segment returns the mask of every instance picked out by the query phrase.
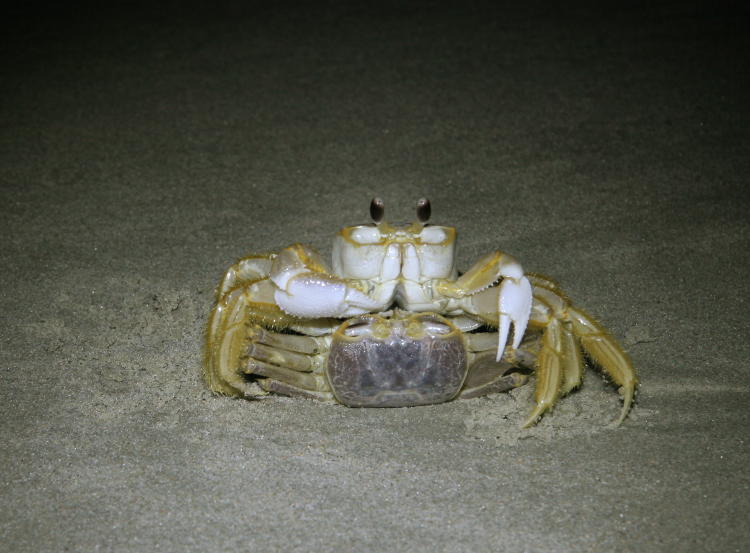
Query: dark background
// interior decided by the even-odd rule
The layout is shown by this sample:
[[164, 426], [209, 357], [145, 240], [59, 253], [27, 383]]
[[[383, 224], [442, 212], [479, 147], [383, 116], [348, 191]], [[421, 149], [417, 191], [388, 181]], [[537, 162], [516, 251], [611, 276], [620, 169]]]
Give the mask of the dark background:
[[[748, 83], [748, 12], [742, 3], [518, 3], [461, 2], [169, 3], [68, 4], [54, 9], [16, 6], [4, 14], [0, 82], [0, 314], [0, 466], [0, 541], [11, 551], [261, 550], [266, 551], [742, 551], [748, 542], [748, 281], [748, 177], [750, 170]], [[252, 402], [213, 397], [199, 378], [202, 338], [215, 284], [234, 258], [302, 241], [329, 255], [331, 237], [340, 226], [366, 221], [369, 199], [384, 197], [389, 220], [408, 221], [419, 196], [432, 199], [434, 221], [459, 228], [461, 268], [497, 247], [517, 257], [527, 269], [548, 274], [623, 341], [643, 381], [636, 406], [622, 428], [606, 426], [618, 413], [617, 395], [591, 370], [583, 386], [532, 430], [517, 429], [531, 408], [531, 388], [483, 399], [410, 409], [358, 410], [281, 397]]]

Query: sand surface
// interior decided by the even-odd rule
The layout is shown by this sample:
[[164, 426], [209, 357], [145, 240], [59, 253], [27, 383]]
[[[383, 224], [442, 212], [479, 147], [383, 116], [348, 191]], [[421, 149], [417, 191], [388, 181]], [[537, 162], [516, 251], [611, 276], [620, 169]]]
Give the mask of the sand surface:
[[[545, 3], [496, 7], [475, 2], [360, 5], [328, 2], [306, 7], [237, 3], [219, 9], [173, 2], [100, 13], [90, 5], [69, 5], [44, 14], [12, 13], [5, 19], [0, 94], [0, 263], [2, 279], [0, 343], [0, 550], [16, 552], [106, 551], [421, 552], [741, 552], [750, 544], [748, 281], [750, 229], [746, 188], [750, 174], [747, 11], [743, 8], [694, 8], [679, 2], [617, 9], [576, 3], [550, 9]], [[497, 247], [519, 258], [527, 270], [553, 275], [575, 301], [599, 318], [625, 345], [642, 379], [635, 408], [620, 429], [607, 426], [619, 413], [619, 396], [594, 370], [581, 388], [530, 431], [517, 428], [533, 406], [531, 387], [480, 399], [409, 409], [354, 409], [277, 396], [254, 402], [212, 396], [200, 378], [203, 331], [218, 279], [236, 257], [304, 241], [329, 256], [331, 237], [343, 225], [367, 222], [369, 199], [383, 196], [391, 221], [410, 221], [417, 197], [432, 199], [434, 221], [459, 228], [461, 268]]]

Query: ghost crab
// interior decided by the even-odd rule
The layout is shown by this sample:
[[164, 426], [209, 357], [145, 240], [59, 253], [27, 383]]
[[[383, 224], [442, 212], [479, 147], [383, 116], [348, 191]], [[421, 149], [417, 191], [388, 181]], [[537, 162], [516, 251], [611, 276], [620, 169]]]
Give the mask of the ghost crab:
[[326, 266], [317, 251], [297, 243], [278, 252], [246, 256], [230, 267], [219, 285], [207, 330], [204, 371], [208, 386], [215, 392], [234, 396], [255, 397], [271, 392], [334, 401], [350, 406], [397, 407], [436, 403], [508, 390], [525, 383], [531, 370], [536, 373], [535, 407], [523, 426], [531, 426], [562, 397], [581, 384], [585, 352], [619, 387], [624, 402], [617, 424], [625, 418], [631, 406], [637, 382], [632, 363], [613, 337], [593, 318], [572, 304], [554, 281], [539, 274], [525, 273], [518, 261], [499, 250], [484, 256], [462, 275], [456, 269], [455, 228], [428, 224], [431, 205], [424, 198], [417, 203], [417, 220], [406, 226], [393, 226], [384, 220], [384, 203], [376, 197], [369, 206], [373, 224], [345, 227], [334, 237], [332, 269]]

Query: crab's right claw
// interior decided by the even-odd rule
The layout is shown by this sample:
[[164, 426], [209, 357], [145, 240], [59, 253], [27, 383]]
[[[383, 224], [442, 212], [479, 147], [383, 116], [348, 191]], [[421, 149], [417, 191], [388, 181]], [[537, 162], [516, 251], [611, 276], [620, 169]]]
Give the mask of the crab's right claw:
[[275, 258], [270, 268], [269, 279], [275, 287], [274, 302], [283, 312], [294, 317], [310, 319], [329, 317], [348, 317], [382, 310], [384, 301], [376, 294], [372, 297], [348, 283], [343, 279], [331, 274], [316, 251], [309, 247], [299, 244], [295, 244], [282, 250]]
[[498, 312], [499, 311], [497, 361], [502, 359], [510, 330], [511, 321], [514, 324], [512, 348], [516, 349], [520, 344], [526, 329], [530, 314], [532, 302], [532, 288], [527, 278], [524, 276], [518, 279], [506, 278], [500, 283]]

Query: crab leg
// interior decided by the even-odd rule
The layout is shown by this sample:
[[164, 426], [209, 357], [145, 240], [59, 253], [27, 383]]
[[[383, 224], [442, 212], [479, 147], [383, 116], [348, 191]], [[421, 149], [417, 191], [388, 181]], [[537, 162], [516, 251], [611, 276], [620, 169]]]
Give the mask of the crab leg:
[[561, 350], [563, 353], [563, 382], [560, 394], [562, 397], [581, 385], [583, 375], [584, 361], [582, 355], [581, 349], [577, 342], [573, 333], [572, 326], [569, 321], [562, 322], [561, 335]]
[[332, 400], [333, 396], [324, 373], [329, 347], [330, 338], [320, 338], [280, 334], [267, 330], [255, 325], [250, 331], [251, 341], [246, 352], [246, 357], [240, 370], [247, 374], [265, 377], [257, 381], [262, 389], [288, 395], [299, 395], [324, 400]]
[[313, 358], [306, 354], [282, 350], [278, 348], [259, 343], [253, 343], [248, 350], [248, 355], [259, 361], [267, 362], [285, 366], [295, 371], [308, 372], [313, 369]]
[[[615, 340], [598, 322], [581, 310], [572, 306], [567, 298], [553, 281], [540, 275], [528, 274], [534, 286], [534, 301], [530, 322], [533, 326], [545, 328], [542, 349], [537, 360], [537, 388], [536, 393], [537, 407], [523, 426], [530, 426], [547, 410], [551, 408], [560, 396], [565, 395], [581, 384], [584, 364], [581, 348], [620, 386], [623, 399], [623, 408], [616, 424], [621, 424], [631, 407], [637, 381], [635, 372], [629, 359]], [[549, 375], [559, 371], [562, 378], [561, 383]]]
[[552, 319], [544, 332], [541, 349], [537, 359], [536, 373], [537, 381], [535, 393], [536, 408], [522, 426], [525, 428], [533, 425], [541, 415], [555, 404], [559, 396], [563, 377], [563, 359], [561, 332], [561, 325], [557, 319]]
[[208, 385], [211, 390], [222, 394], [235, 396], [249, 393], [248, 384], [237, 371], [237, 362], [242, 354], [246, 340], [246, 327], [251, 307], [245, 296], [245, 291], [239, 287], [224, 296], [220, 302], [215, 306], [210, 318], [207, 333], [204, 361], [204, 375]]
[[304, 353], [310, 355], [315, 355], [327, 351], [330, 337], [324, 338], [319, 338], [308, 336], [302, 336], [287, 334], [282, 334], [270, 331], [256, 325], [252, 330], [252, 339], [259, 343], [294, 352]]
[[[231, 289], [220, 298], [211, 313], [207, 329], [204, 359], [204, 374], [209, 387], [213, 391], [227, 395], [239, 396], [251, 393], [248, 384], [238, 371], [240, 359], [249, 340], [248, 327], [250, 321], [272, 327], [286, 328], [292, 321], [291, 317], [281, 311], [273, 302], [273, 285], [266, 277], [255, 280], [243, 281]], [[225, 275], [225, 282], [234, 278]], [[234, 269], [230, 269], [227, 274], [231, 274]]]
[[467, 343], [468, 363], [468, 371], [466, 379], [458, 397], [464, 399], [468, 399], [482, 396], [492, 393], [507, 391], [525, 384], [528, 380], [529, 374], [520, 368], [533, 369], [538, 354], [540, 338], [539, 333], [527, 333], [521, 345], [504, 360], [500, 362], [496, 361], [497, 333], [478, 332], [463, 335]]
[[255, 374], [275, 379], [297, 387], [313, 391], [319, 388], [316, 376], [310, 373], [297, 371], [293, 369], [268, 363], [255, 359], [249, 361], [244, 371], [250, 374]]
[[267, 277], [275, 254], [262, 254], [248, 256], [239, 260], [227, 270], [216, 292], [216, 303], [210, 315], [206, 332], [206, 340], [203, 366], [205, 378], [209, 387], [213, 391], [227, 395], [242, 395], [249, 392], [247, 383], [236, 371], [237, 362], [246, 341], [246, 325], [252, 311], [263, 312], [267, 315], [276, 312], [276, 318], [283, 315], [269, 303], [272, 298]]
[[[524, 275], [521, 265], [512, 257], [497, 250], [483, 257], [465, 273], [455, 281], [441, 281], [436, 287], [438, 293], [451, 298], [463, 298], [468, 296], [469, 301], [468, 312], [475, 313], [498, 328], [498, 342], [497, 361], [501, 361], [512, 323], [514, 330], [512, 348], [517, 349], [520, 344], [527, 326], [532, 302], [532, 292], [530, 283]], [[489, 288], [501, 278], [500, 286]], [[494, 297], [494, 305], [487, 301]], [[486, 289], [490, 294], [482, 294]], [[477, 294], [482, 295], [474, 299]]]
[[335, 402], [334, 395], [331, 391], [318, 391], [290, 384], [281, 380], [277, 380], [272, 378], [265, 378], [258, 381], [259, 386], [266, 392], [271, 392], [291, 397], [302, 397], [314, 399], [325, 402]]
[[252, 281], [256, 281], [268, 276], [274, 259], [276, 254], [271, 253], [246, 256], [240, 259], [227, 270], [219, 286], [216, 291], [216, 301], [219, 302], [228, 291], [242, 284]]
[[[522, 344], [517, 349], [510, 352], [506, 351], [505, 355], [513, 365], [531, 369], [535, 368], [538, 347], [539, 335], [527, 333], [524, 337]], [[467, 341], [467, 346], [469, 351], [475, 353], [482, 353], [496, 350], [498, 341], [498, 332], [478, 332], [464, 335]]]
[[569, 312], [574, 331], [586, 352], [598, 363], [620, 388], [623, 399], [623, 405], [620, 417], [615, 421], [618, 425], [623, 421], [630, 409], [634, 397], [637, 380], [636, 374], [628, 357], [615, 340], [597, 321], [581, 310], [570, 307]]

